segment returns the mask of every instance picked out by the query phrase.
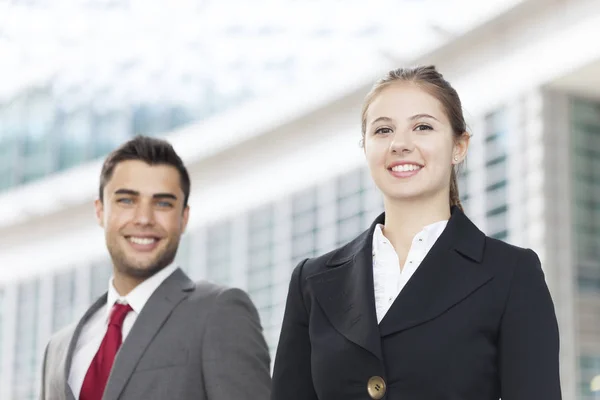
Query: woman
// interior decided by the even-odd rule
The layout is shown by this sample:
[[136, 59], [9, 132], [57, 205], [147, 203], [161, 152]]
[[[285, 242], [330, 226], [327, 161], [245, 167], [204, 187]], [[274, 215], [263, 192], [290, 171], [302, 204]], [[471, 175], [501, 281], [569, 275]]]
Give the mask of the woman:
[[394, 70], [378, 82], [367, 96], [362, 113], [363, 147], [372, 178], [383, 195], [385, 212], [377, 218], [368, 230], [348, 244], [328, 254], [301, 262], [293, 272], [274, 369], [272, 400], [350, 400], [354, 399], [439, 400], [557, 400], [561, 398], [559, 375], [559, 336], [554, 307], [537, 256], [532, 250], [519, 248], [485, 236], [463, 213], [458, 197], [455, 168], [465, 159], [469, 142], [460, 101], [456, 92], [432, 66]]

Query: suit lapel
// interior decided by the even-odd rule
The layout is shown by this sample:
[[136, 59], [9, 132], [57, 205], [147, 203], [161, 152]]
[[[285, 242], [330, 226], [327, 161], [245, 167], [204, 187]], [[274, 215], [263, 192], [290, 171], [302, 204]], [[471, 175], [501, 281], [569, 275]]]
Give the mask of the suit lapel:
[[465, 298], [492, 279], [493, 275], [481, 265], [485, 243], [485, 236], [458, 208], [453, 208], [451, 217], [446, 228], [392, 305], [380, 324], [381, 337], [402, 331], [426, 322], [435, 318]]
[[144, 352], [176, 306], [194, 289], [195, 284], [178, 268], [157, 288], [141, 311], [116, 357], [103, 398], [105, 400], [117, 399], [125, 387]]
[[67, 391], [66, 396], [67, 400], [76, 400], [72, 391], [69, 386], [68, 388], [67, 386]]
[[66, 357], [64, 373], [66, 398], [69, 399], [76, 400], [68, 382], [73, 358], [79, 337], [84, 326], [93, 315], [106, 304], [107, 298], [107, 294], [105, 293], [88, 309], [77, 325], [70, 341]]
[[328, 263], [328, 270], [317, 275], [308, 278], [309, 284], [312, 288], [316, 298], [333, 326], [344, 336], [349, 340], [367, 350], [380, 359], [383, 359], [375, 309], [372, 264], [372, 238], [375, 225], [383, 221], [383, 215], [376, 220], [371, 228], [356, 239], [336, 252]]

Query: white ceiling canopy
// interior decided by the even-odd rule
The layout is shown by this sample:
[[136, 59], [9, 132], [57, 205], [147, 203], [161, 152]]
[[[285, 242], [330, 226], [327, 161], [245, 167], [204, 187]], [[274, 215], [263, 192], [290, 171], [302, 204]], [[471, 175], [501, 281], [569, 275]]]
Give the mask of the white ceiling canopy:
[[346, 0], [295, 1], [289, 0], [257, 0], [250, 2], [238, 0], [180, 0], [167, 2], [160, 0], [17, 0], [0, 4], [0, 104], [29, 87], [50, 85], [55, 98], [64, 108], [93, 101], [96, 107], [118, 108], [133, 103], [173, 100], [182, 103], [197, 101], [206, 89], [220, 94], [239, 93], [253, 97], [287, 86], [324, 85], [333, 77], [351, 76], [356, 67], [368, 62], [371, 55], [384, 52], [400, 59], [409, 59], [459, 34], [486, 19], [520, 2], [520, 0], [372, 0], [368, 1]]

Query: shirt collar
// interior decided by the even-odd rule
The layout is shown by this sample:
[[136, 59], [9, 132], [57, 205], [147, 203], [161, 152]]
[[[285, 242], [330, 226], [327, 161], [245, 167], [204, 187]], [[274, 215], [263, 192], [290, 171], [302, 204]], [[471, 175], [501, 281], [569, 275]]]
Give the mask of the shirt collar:
[[448, 224], [448, 220], [443, 220], [431, 224], [424, 227], [424, 228], [419, 234], [422, 238], [424, 242], [428, 248], [432, 247], [433, 245], [438, 239], [441, 235]]
[[373, 256], [374, 256], [381, 252], [381, 248], [385, 245], [386, 238], [383, 234], [383, 225], [381, 224], [377, 224], [374, 231], [373, 238], [373, 242], [372, 246], [373, 250]]
[[[441, 220], [425, 226], [413, 239], [414, 240], [422, 239], [423, 243], [427, 248], [431, 248], [440, 236], [448, 224], [448, 220]], [[379, 252], [391, 245], [383, 233], [383, 224], [377, 224], [374, 231], [373, 238], [373, 254], [374, 256]]]
[[142, 309], [148, 300], [157, 288], [178, 268], [176, 264], [172, 263], [138, 285], [128, 294], [125, 296], [120, 296], [114, 287], [112, 276], [109, 282], [107, 298], [107, 318], [109, 318], [112, 307], [116, 302], [130, 305], [134, 312], [139, 315]]

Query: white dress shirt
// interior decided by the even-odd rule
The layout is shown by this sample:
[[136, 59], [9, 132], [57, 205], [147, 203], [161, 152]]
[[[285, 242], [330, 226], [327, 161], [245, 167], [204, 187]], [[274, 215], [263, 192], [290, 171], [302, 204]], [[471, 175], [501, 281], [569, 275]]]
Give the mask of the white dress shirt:
[[68, 379], [69, 385], [75, 398], [79, 399], [80, 392], [89, 367], [99, 348], [108, 328], [109, 317], [112, 307], [116, 302], [130, 305], [133, 311], [127, 314], [122, 327], [122, 337], [124, 341], [141, 311], [148, 300], [161, 283], [177, 269], [177, 265], [171, 264], [136, 286], [129, 294], [123, 297], [119, 296], [113, 284], [113, 278], [109, 280], [107, 299], [107, 303], [96, 312], [87, 322], [84, 326], [77, 342]]
[[373, 237], [373, 267], [374, 289], [377, 320], [379, 324], [397, 297], [400, 293], [444, 230], [448, 221], [444, 220], [426, 226], [414, 237], [402, 270], [399, 265], [399, 260], [397, 254], [388, 239], [384, 236], [381, 224], [376, 225]]

